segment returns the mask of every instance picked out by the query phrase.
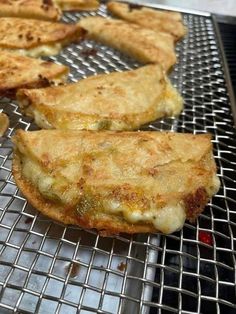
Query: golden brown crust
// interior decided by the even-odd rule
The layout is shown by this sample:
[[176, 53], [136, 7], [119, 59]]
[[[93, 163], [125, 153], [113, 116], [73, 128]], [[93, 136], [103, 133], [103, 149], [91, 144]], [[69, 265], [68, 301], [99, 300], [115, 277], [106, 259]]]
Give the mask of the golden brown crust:
[[[42, 128], [46, 128], [71, 129], [93, 129], [128, 130], [137, 128], [143, 124], [161, 117], [166, 116], [178, 115], [182, 109], [183, 103], [182, 99], [178, 93], [167, 79], [159, 65], [149, 65], [135, 70], [99, 75], [87, 78], [76, 83], [62, 86], [43, 89], [29, 90], [19, 90], [17, 94], [18, 103], [23, 112], [35, 118], [37, 124]], [[44, 117], [42, 122], [47, 121], [47, 126], [37, 119], [39, 114]]]
[[39, 47], [43, 45], [58, 43], [65, 45], [70, 42], [78, 40], [84, 35], [84, 31], [76, 24], [66, 24], [35, 20], [31, 19], [11, 18], [0, 18], [0, 49], [10, 49], [14, 50], [19, 49], [30, 49], [35, 47]]
[[176, 57], [174, 49], [174, 40], [172, 36], [163, 32], [158, 33], [150, 29], [144, 28], [138, 25], [120, 20], [112, 19], [108, 19], [100, 17], [88, 17], [80, 20], [79, 24], [87, 31], [87, 37], [93, 39], [117, 49], [124, 53], [129, 55], [135, 58], [142, 63], [160, 63], [163, 67], [167, 72], [176, 62]]
[[209, 198], [207, 194], [207, 192], [204, 187], [200, 187], [194, 192], [196, 193], [188, 194], [184, 199], [185, 206], [187, 209], [187, 218], [190, 222], [194, 222], [203, 210], [206, 203], [208, 202]]
[[59, 8], [55, 6], [55, 4], [50, 0], [0, 0], [0, 17], [16, 17], [32, 19], [46, 20], [57, 21], [61, 18], [61, 12]]
[[1, 112], [0, 113], [0, 137], [3, 136], [7, 129], [9, 125], [9, 119], [7, 115]]
[[69, 70], [69, 68], [63, 65], [59, 65], [52, 62], [32, 58], [28, 57], [20, 56], [8, 52], [2, 51], [0, 55], [0, 96], [4, 96], [12, 98], [15, 98], [16, 91], [20, 88], [37, 88], [44, 87], [52, 85], [56, 82], [57, 83], [63, 82], [66, 80]]
[[99, 6], [99, 1], [97, 0], [56, 0], [56, 2], [61, 9], [61, 10], [66, 11], [84, 11], [97, 10]]
[[152, 9], [143, 7], [138, 7], [133, 8], [131, 4], [129, 5], [124, 3], [116, 2], [111, 1], [107, 5], [108, 11], [109, 11], [116, 16], [129, 22], [134, 23], [157, 32], [165, 32], [170, 34], [177, 40], [183, 37], [186, 33], [186, 29], [182, 22], [182, 18], [180, 13], [171, 11], [157, 10]]
[[91, 217], [91, 215], [80, 216], [74, 211], [61, 207], [56, 203], [50, 200], [46, 200], [32, 184], [31, 182], [25, 179], [22, 175], [21, 163], [19, 157], [16, 152], [13, 162], [12, 169], [15, 181], [17, 185], [26, 197], [30, 204], [39, 210], [43, 214], [49, 217], [65, 224], [71, 224], [78, 225], [84, 228], [92, 229], [94, 228], [100, 231], [103, 236], [108, 236], [113, 234], [126, 233], [139, 233], [156, 232], [155, 228], [150, 224], [131, 224], [126, 222], [122, 219], [118, 217], [114, 217], [107, 215], [103, 215], [95, 217]]
[[[215, 174], [216, 169], [212, 155], [212, 148], [209, 135], [199, 135], [151, 132], [124, 132], [120, 133], [110, 132], [61, 131], [55, 130], [48, 131], [26, 132], [19, 130], [13, 140], [16, 146], [13, 162], [13, 174], [17, 184], [30, 203], [45, 215], [64, 223], [77, 224], [86, 228], [96, 228], [104, 234], [120, 233], [153, 232], [159, 230], [167, 233], [182, 227], [185, 215], [178, 221], [175, 210], [180, 214], [185, 211], [189, 220], [195, 219], [203, 209], [209, 198], [218, 190], [218, 181]], [[26, 168], [27, 158], [41, 169], [39, 174], [37, 168]], [[174, 225], [174, 229], [166, 228], [170, 220]], [[157, 215], [155, 224], [151, 215]], [[141, 218], [135, 219], [141, 212]], [[184, 206], [180, 211], [180, 206]]]

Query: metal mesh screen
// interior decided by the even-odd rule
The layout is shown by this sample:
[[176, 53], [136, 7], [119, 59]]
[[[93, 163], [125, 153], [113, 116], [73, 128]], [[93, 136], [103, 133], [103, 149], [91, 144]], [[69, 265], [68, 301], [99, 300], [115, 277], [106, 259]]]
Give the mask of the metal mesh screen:
[[[234, 176], [236, 161], [236, 137], [217, 40], [211, 18], [197, 15], [185, 14], [184, 21], [188, 28], [188, 35], [176, 46], [179, 61], [171, 75], [171, 79], [185, 98], [185, 109], [179, 118], [164, 119], [143, 127], [144, 130], [168, 130], [199, 133], [209, 132], [213, 135], [214, 151], [222, 186], [219, 192], [209, 204], [194, 226], [186, 222], [183, 231], [167, 236], [158, 235], [118, 236], [107, 238], [100, 237], [96, 232], [82, 230], [77, 227], [61, 225], [42, 216], [28, 204], [14, 183], [11, 172], [12, 148], [11, 137], [18, 128], [33, 130], [37, 128], [31, 120], [21, 115], [16, 104], [6, 99], [0, 99], [0, 110], [8, 114], [10, 118], [10, 126], [5, 137], [0, 140], [0, 313], [7, 313], [76, 313], [79, 309], [80, 313], [144, 313], [169, 312], [196, 313], [235, 311], [235, 253], [234, 244], [236, 233], [235, 212], [236, 204], [235, 197], [236, 181]], [[114, 50], [90, 41], [85, 41], [79, 44], [73, 44], [63, 50], [60, 55], [49, 59], [71, 66], [70, 80], [74, 81], [98, 73], [117, 71], [138, 67], [138, 63]], [[80, 17], [95, 13], [76, 14], [64, 15], [65, 22], [76, 22]], [[107, 16], [105, 5], [101, 5], [98, 14]]]

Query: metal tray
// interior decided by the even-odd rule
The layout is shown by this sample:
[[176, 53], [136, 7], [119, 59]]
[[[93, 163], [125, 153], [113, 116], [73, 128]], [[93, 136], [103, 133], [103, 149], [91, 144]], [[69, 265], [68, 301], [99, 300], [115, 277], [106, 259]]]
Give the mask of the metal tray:
[[[41, 215], [28, 204], [14, 183], [11, 171], [12, 149], [11, 137], [18, 128], [33, 130], [38, 129], [30, 119], [21, 115], [16, 103], [5, 99], [0, 99], [0, 110], [8, 114], [10, 118], [10, 126], [5, 137], [0, 139], [0, 313], [135, 313], [180, 312], [184, 313], [235, 312], [235, 268], [236, 268], [234, 243], [236, 235], [235, 210], [236, 204], [235, 197], [236, 181], [234, 176], [236, 165], [236, 133], [234, 128], [229, 96], [231, 92], [217, 31], [212, 17], [208, 14], [196, 12], [183, 13], [185, 23], [188, 27], [188, 34], [176, 47], [179, 61], [171, 75], [171, 79], [185, 99], [185, 109], [179, 118], [162, 119], [142, 128], [146, 130], [164, 130], [199, 133], [210, 132], [213, 138], [215, 158], [218, 166], [218, 173], [221, 180], [221, 189], [209, 204], [195, 225], [186, 223], [183, 230], [172, 235], [164, 236], [159, 234], [130, 236], [100, 237], [96, 232], [83, 230], [77, 227], [61, 225]], [[140, 66], [137, 62], [108, 47], [89, 41], [66, 47], [58, 56], [49, 59], [63, 63], [71, 67], [70, 81], [74, 81], [98, 73], [124, 70]], [[76, 22], [83, 16], [99, 14], [107, 17], [106, 6], [102, 4], [97, 13], [83, 13], [65, 14], [63, 19], [67, 22]], [[203, 242], [202, 231], [207, 232], [209, 244]]]

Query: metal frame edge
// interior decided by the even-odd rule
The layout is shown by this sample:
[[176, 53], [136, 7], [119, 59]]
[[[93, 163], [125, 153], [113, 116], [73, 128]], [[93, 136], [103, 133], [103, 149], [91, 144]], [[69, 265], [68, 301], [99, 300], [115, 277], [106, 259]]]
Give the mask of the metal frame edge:
[[[175, 11], [183, 13], [198, 15], [205, 16], [205, 17], [209, 17], [212, 15], [208, 12], [199, 10], [183, 8], [184, 7], [173, 6], [155, 3], [150, 2], [143, 0], [114, 0], [118, 2], [123, 2], [133, 4], [141, 5], [158, 9], [162, 9]], [[107, 4], [106, 3], [110, 1], [108, 0], [103, 0], [103, 1], [100, 2]]]
[[234, 127], [236, 127], [236, 101], [233, 89], [231, 80], [230, 75], [228, 64], [224, 50], [224, 47], [222, 41], [221, 36], [218, 25], [216, 16], [213, 13], [211, 16], [213, 23], [214, 28], [216, 35], [221, 56], [223, 65], [223, 69], [225, 78], [226, 84], [228, 91], [229, 98], [230, 100], [230, 104], [234, 121]]

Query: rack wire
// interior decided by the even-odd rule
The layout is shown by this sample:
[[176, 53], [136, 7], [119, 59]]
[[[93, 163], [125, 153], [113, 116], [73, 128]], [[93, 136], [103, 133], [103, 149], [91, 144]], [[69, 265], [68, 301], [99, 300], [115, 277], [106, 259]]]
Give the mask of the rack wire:
[[[0, 139], [0, 313], [78, 313], [171, 313], [236, 313], [235, 294], [235, 269], [236, 203], [235, 198], [236, 182], [235, 178], [236, 158], [236, 135], [224, 73], [224, 67], [219, 49], [219, 45], [211, 16], [183, 14], [184, 22], [188, 28], [188, 34], [177, 46], [178, 63], [172, 72], [171, 79], [185, 98], [185, 109], [178, 119], [172, 118], [159, 120], [142, 128], [146, 130], [164, 130], [199, 133], [211, 132], [214, 146], [214, 153], [221, 182], [221, 188], [217, 195], [212, 199], [195, 225], [186, 223], [182, 231], [166, 236], [155, 234], [128, 236], [123, 235], [105, 238], [98, 235], [95, 231], [83, 230], [78, 227], [61, 225], [41, 215], [27, 203], [15, 184], [11, 172], [12, 150], [11, 138], [16, 129], [37, 130], [30, 118], [22, 116], [16, 103], [5, 99], [0, 99], [0, 110], [8, 114], [10, 118], [10, 126], [5, 136]], [[70, 82], [95, 74], [126, 70], [140, 66], [137, 62], [108, 47], [89, 41], [85, 41], [79, 44], [73, 44], [66, 48], [57, 56], [49, 59], [71, 66]], [[76, 22], [83, 16], [99, 14], [107, 17], [106, 6], [102, 4], [97, 13], [85, 13], [65, 14], [63, 18], [65, 22]]]

